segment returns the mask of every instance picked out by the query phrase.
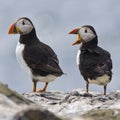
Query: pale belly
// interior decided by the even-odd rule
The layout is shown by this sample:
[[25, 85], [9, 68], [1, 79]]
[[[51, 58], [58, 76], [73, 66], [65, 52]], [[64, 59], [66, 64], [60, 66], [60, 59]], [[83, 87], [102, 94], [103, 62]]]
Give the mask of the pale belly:
[[23, 58], [23, 54], [22, 56], [25, 45], [24, 44], [20, 44], [19, 41], [16, 48], [16, 55], [18, 62], [23, 70], [28, 74], [31, 78], [41, 82], [50, 82], [55, 80], [56, 78], [56, 76], [52, 75], [48, 75], [44, 77], [42, 76], [34, 76], [31, 71], [31, 70], [26, 63]]
[[57, 77], [53, 75], [48, 75], [44, 77], [42, 76], [32, 76], [32, 78], [38, 81], [43, 82], [50, 82], [54, 81]]
[[88, 82], [91, 84], [103, 85], [107, 85], [110, 81], [110, 77], [109, 76], [105, 74], [106, 75], [100, 76], [102, 77], [98, 77], [94, 80], [95, 79], [90, 80], [92, 79], [88, 79]]

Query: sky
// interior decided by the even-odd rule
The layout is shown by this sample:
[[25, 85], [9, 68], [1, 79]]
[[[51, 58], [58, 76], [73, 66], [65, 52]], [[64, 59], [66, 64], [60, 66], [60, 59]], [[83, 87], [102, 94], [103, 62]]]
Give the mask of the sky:
[[[112, 81], [108, 85], [107, 92], [111, 92], [120, 89], [120, 84], [119, 80], [120, 76], [120, 56], [119, 52], [120, 48], [120, 39], [119, 41], [120, 33], [120, 9], [119, 4], [120, 6], [120, 1], [110, 0], [102, 0], [98, 1], [94, 0], [39, 0], [19, 0], [21, 1], [13, 0], [3, 0], [5, 1], [0, 0], [0, 6], [1, 4], [0, 11], [0, 81], [6, 84], [11, 88], [16, 91], [21, 93], [28, 92], [32, 92], [32, 81], [27, 75], [20, 67], [16, 59], [15, 52], [16, 46], [19, 39], [19, 35], [8, 35], [8, 30], [11, 24], [21, 17], [26, 17], [30, 18], [34, 25], [36, 29], [37, 35], [41, 41], [51, 46], [56, 53], [59, 59], [61, 68], [67, 74], [58, 78], [54, 81], [49, 84], [47, 91], [53, 91], [51, 90], [62, 91], [70, 91], [77, 88], [85, 89], [85, 82], [80, 74], [80, 73], [76, 64], [76, 59], [77, 51], [81, 45], [73, 46], [72, 47], [72, 43], [77, 39], [76, 36], [70, 35], [67, 33], [74, 28], [79, 27], [83, 25], [92, 25], [95, 29], [97, 33], [99, 42], [99, 46], [109, 51], [111, 55], [113, 62], [113, 76]], [[103, 87], [96, 85], [90, 85], [90, 91], [97, 91], [103, 94]], [[37, 89], [39, 89], [45, 85], [39, 81]]]

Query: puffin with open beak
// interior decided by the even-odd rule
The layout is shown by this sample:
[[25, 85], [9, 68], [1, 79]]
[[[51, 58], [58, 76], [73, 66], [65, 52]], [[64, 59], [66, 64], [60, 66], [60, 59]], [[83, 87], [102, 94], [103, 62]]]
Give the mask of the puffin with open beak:
[[33, 92], [36, 92], [36, 88], [37, 84], [38, 81], [43, 82], [45, 82], [45, 84], [44, 88], [37, 91], [38, 92], [42, 92], [46, 91], [47, 86], [49, 82], [53, 81], [58, 77], [60, 77], [63, 73], [59, 65], [59, 61], [56, 54], [55, 53], [52, 49], [52, 48], [45, 44], [39, 40], [36, 34], [36, 31], [33, 25], [33, 24], [29, 18], [23, 17], [19, 19], [14, 23], [13, 23], [9, 29], [8, 35], [9, 34], [20, 34], [20, 36], [19, 41], [16, 48], [16, 53], [17, 59], [20, 64], [25, 71], [27, 71], [27, 72], [31, 78], [33, 82]]
[[106, 95], [106, 91], [107, 85], [111, 80], [112, 76], [112, 62], [110, 53], [107, 51], [98, 46], [98, 37], [95, 30], [92, 26], [88, 25], [85, 25], [80, 28], [73, 29], [69, 34], [76, 34], [78, 35], [78, 39], [71, 45], [76, 45], [81, 43], [81, 45], [78, 51], [77, 56], [77, 64], [79, 68], [81, 74], [86, 82], [86, 91], [88, 94], [89, 90], [89, 84], [93, 84], [102, 85], [104, 88], [104, 95]]

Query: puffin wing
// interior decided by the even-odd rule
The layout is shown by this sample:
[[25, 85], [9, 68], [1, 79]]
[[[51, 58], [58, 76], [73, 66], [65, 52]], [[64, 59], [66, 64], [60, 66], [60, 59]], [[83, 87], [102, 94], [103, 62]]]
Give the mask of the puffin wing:
[[95, 77], [101, 76], [105, 74], [109, 75], [111, 78], [112, 74], [111, 70], [112, 68], [112, 63], [111, 56], [109, 52], [99, 47], [97, 47], [97, 48], [93, 50], [93, 54], [95, 54], [96, 58], [94, 62], [91, 66], [91, 69], [93, 66], [93, 68], [90, 74], [89, 75], [91, 79], [93, 75]]
[[28, 66], [32, 69], [33, 73], [36, 72], [34, 73], [45, 75], [52, 74], [58, 76], [63, 74], [63, 73], [60, 67], [59, 66], [59, 61], [56, 54], [55, 53], [49, 46], [43, 43], [39, 43], [41, 44], [37, 44], [35, 47], [34, 45], [28, 49], [25, 50], [23, 54], [23, 56]]

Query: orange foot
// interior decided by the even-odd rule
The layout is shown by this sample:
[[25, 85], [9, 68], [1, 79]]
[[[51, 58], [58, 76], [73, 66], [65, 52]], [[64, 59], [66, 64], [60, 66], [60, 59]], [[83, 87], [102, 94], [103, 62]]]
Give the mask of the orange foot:
[[45, 92], [45, 90], [43, 89], [39, 89], [41, 90], [37, 90], [37, 92]]
[[45, 92], [48, 84], [48, 82], [46, 82], [44, 88], [37, 91], [38, 92]]

